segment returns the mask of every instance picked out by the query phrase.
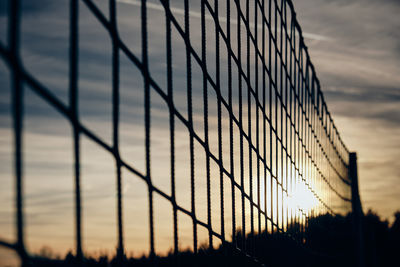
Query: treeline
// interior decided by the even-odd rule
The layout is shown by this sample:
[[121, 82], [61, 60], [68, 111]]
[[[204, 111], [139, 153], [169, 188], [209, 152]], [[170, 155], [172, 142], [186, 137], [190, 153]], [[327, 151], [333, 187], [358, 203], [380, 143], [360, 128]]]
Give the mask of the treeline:
[[[356, 266], [354, 254], [355, 248], [354, 226], [351, 214], [344, 216], [334, 216], [327, 214], [309, 220], [303, 232], [299, 237], [299, 225], [294, 224], [284, 233], [268, 233], [264, 232], [256, 235], [247, 234], [244, 239], [239, 230], [236, 234], [235, 248], [229, 243], [223, 244], [214, 250], [202, 245], [196, 254], [189, 250], [172, 253], [162, 257], [156, 255], [137, 258], [118, 257], [110, 258], [104, 255], [97, 258], [87, 257], [80, 262], [72, 253], [68, 253], [64, 259], [51, 260], [43, 256], [32, 259], [31, 266], [84, 266], [91, 267], [136, 266], [143, 267], [158, 266], [162, 267], [177, 266], [272, 266], [280, 267], [291, 266], [305, 266], [309, 267], [326, 266]], [[399, 266], [400, 238], [400, 212], [395, 213], [395, 222], [390, 226], [388, 222], [383, 220], [374, 212], [368, 211], [363, 220], [363, 256], [367, 267]], [[246, 250], [246, 254], [240, 252]]]

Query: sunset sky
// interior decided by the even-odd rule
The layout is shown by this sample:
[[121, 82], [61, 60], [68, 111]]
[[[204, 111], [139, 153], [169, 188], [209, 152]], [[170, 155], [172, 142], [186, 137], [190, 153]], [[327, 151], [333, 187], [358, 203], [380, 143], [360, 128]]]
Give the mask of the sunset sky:
[[323, 41], [317, 41], [307, 40], [310, 55], [318, 74], [328, 105], [345, 143], [351, 151], [357, 152], [358, 158], [359, 182], [361, 200], [365, 211], [370, 208], [385, 218], [394, 220], [393, 213], [400, 208], [400, 47], [400, 20], [398, 15], [400, 11], [400, 1], [382, 0], [308, 0], [306, 1], [294, 1], [298, 19], [304, 31], [308, 32], [317, 33], [327, 38]]
[[[391, 221], [395, 211], [400, 209], [400, 21], [400, 2], [393, 0], [301, 0], [293, 3], [329, 109], [344, 142], [349, 150], [357, 152], [361, 201], [365, 212], [370, 208]], [[36, 251], [43, 245], [51, 246], [56, 252], [64, 252], [74, 246], [74, 201], [72, 133], [69, 122], [27, 87], [25, 91], [24, 144], [24, 164], [27, 246]], [[21, 56], [25, 68], [55, 95], [63, 104], [68, 104], [69, 1], [45, 1], [23, 0], [21, 26]], [[79, 108], [81, 121], [109, 145], [112, 145], [111, 42], [108, 34], [84, 4], [80, 3], [79, 32]], [[116, 215], [115, 180], [103, 177], [115, 177], [115, 163], [113, 157], [86, 137], [81, 136], [81, 164], [85, 243], [88, 252], [113, 251], [116, 245]], [[120, 154], [139, 172], [145, 173], [143, 90], [130, 90], [134, 88], [143, 88], [143, 80], [140, 72], [121, 52], [120, 63], [121, 115], [120, 122]], [[0, 237], [15, 241], [14, 221], [13, 144], [10, 105], [10, 80], [8, 67], [0, 60]], [[132, 205], [124, 205], [124, 219], [127, 251], [135, 251], [135, 256], [148, 252], [149, 243], [147, 186], [145, 182], [122, 168], [124, 201]], [[152, 171], [154, 184], [170, 195], [170, 180], [162, 178], [170, 172], [169, 159], [168, 105], [155, 93], [151, 95], [152, 121]], [[165, 20], [163, 8], [156, 0], [149, 0], [148, 13], [150, 70], [155, 81], [166, 89], [165, 62], [165, 40]], [[190, 176], [189, 135], [182, 122], [176, 121], [176, 167], [178, 204], [190, 210], [190, 181], [183, 178]], [[119, 0], [117, 5], [119, 34], [134, 54], [141, 58], [140, 19], [140, 0]], [[173, 29], [173, 57], [175, 101], [177, 109], [187, 118], [186, 91], [178, 89], [186, 86], [185, 44]], [[167, 251], [172, 245], [172, 222], [171, 203], [160, 197], [155, 197], [156, 250]], [[192, 6], [191, 23], [194, 49], [200, 54], [200, 1], [190, 1]], [[207, 214], [205, 193], [207, 181], [199, 179], [196, 185], [199, 192], [197, 200], [199, 219], [206, 221]], [[182, 247], [191, 245], [191, 217], [179, 213], [181, 240]], [[210, 103], [209, 114], [211, 151], [217, 154], [216, 104]], [[0, 1], [0, 43], [7, 44], [7, 20], [6, 1]], [[193, 65], [193, 99], [202, 99], [202, 77], [199, 65]], [[202, 101], [194, 101], [194, 129], [200, 133], [204, 131], [202, 123]], [[183, 23], [183, 1], [170, 1], [179, 23]], [[219, 220], [218, 191], [212, 191], [214, 219], [217, 225]], [[96, 5], [108, 15], [108, 1], [96, 0]], [[207, 240], [207, 230], [199, 227], [200, 240]], [[196, 164], [204, 166], [205, 156], [196, 156]], [[195, 177], [204, 177], [205, 170], [197, 168]], [[217, 165], [211, 167], [212, 175], [218, 175]], [[215, 64], [208, 62], [208, 69], [215, 72]], [[223, 119], [223, 129], [227, 129], [228, 119]], [[213, 27], [213, 22], [209, 19], [206, 27]], [[208, 55], [215, 56], [215, 51], [210, 48]], [[247, 190], [252, 186], [245, 181]]]

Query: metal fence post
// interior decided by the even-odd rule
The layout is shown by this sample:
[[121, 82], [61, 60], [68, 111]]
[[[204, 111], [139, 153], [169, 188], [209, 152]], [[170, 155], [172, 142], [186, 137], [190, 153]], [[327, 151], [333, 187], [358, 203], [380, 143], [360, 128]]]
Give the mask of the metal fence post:
[[357, 155], [354, 151], [349, 154], [349, 175], [351, 179], [352, 197], [352, 207], [353, 227], [354, 249], [355, 254], [354, 257], [356, 266], [361, 267], [365, 266], [364, 248], [363, 235], [363, 214], [362, 207], [359, 194], [358, 185], [357, 159]]

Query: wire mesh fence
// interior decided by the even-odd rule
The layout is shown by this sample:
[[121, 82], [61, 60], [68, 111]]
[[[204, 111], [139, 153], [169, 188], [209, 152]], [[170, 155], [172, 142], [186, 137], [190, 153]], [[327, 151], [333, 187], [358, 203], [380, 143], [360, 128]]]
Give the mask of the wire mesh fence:
[[[173, 253], [177, 254], [188, 239], [193, 253], [198, 253], [204, 235], [208, 247], [217, 247], [221, 244], [230, 244], [232, 249], [258, 262], [256, 241], [252, 237], [266, 233], [283, 233], [301, 245], [307, 242], [305, 233], [309, 220], [325, 214], [345, 214], [351, 211], [351, 182], [348, 175], [349, 152], [343, 142], [328, 110], [295, 13], [292, 0], [223, 1], [213, 0], [189, 1], [160, 1], [112, 0], [108, 1], [72, 0], [68, 2], [67, 75], [59, 78], [67, 81], [67, 102], [24, 65], [26, 58], [19, 48], [25, 32], [21, 30], [21, 24], [27, 14], [23, 10], [24, 0], [7, 1], [7, 39], [0, 44], [0, 54], [10, 76], [10, 84], [13, 134], [15, 197], [15, 242], [1, 240], [0, 245], [14, 249], [24, 263], [29, 262], [33, 257], [26, 247], [24, 193], [24, 111], [30, 100], [23, 97], [29, 92], [48, 104], [68, 122], [72, 130], [73, 171], [74, 193], [74, 214], [69, 219], [74, 221], [74, 255], [82, 261], [84, 257], [84, 213], [85, 203], [82, 199], [82, 138], [86, 139], [111, 155], [114, 165], [113, 174], [106, 178], [115, 182], [116, 207], [117, 257], [122, 258], [127, 254], [125, 232], [129, 225], [123, 218], [130, 215], [124, 208], [133, 205], [124, 198], [125, 190], [124, 185], [128, 175], [146, 183], [143, 188], [149, 237], [147, 245], [150, 259], [163, 251], [156, 249], [163, 222], [157, 219], [155, 210], [162, 209], [172, 218], [171, 231]], [[111, 138], [107, 139], [88, 122], [82, 119], [81, 91], [89, 79], [82, 71], [91, 72], [90, 68], [83, 70], [86, 59], [83, 28], [89, 15], [107, 36], [108, 72], [111, 83], [105, 86], [110, 95], [109, 112]], [[126, 148], [121, 130], [130, 120], [125, 121], [124, 105], [136, 107], [129, 116], [134, 117], [140, 127], [126, 135], [134, 137], [134, 158], [127, 158], [122, 151]], [[135, 85], [124, 85], [124, 77], [131, 76]], [[91, 88], [91, 97], [95, 98], [98, 89]], [[131, 19], [126, 28], [124, 17]], [[132, 72], [127, 71], [126, 65], [132, 66]], [[96, 49], [95, 40], [89, 45]], [[132, 94], [127, 98], [126, 89]]]

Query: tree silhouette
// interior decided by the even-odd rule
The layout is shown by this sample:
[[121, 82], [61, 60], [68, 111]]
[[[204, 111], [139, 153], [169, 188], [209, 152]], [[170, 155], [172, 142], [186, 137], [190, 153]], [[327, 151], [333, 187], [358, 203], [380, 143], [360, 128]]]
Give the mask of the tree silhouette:
[[[87, 257], [80, 264], [72, 253], [68, 253], [64, 259], [48, 259], [51, 249], [47, 248], [42, 250], [42, 255], [32, 259], [32, 266], [75, 266], [79, 264], [87, 267], [126, 266], [163, 266], [167, 267], [171, 266], [274, 266], [278, 267], [291, 266], [305, 266], [309, 267], [326, 266], [355, 266], [354, 257], [354, 238], [352, 230], [352, 214], [345, 216], [325, 214], [308, 220], [305, 230], [303, 242], [294, 241], [292, 237], [299, 232], [300, 224], [291, 224], [285, 233], [274, 232], [274, 233], [265, 232], [243, 236], [243, 232], [239, 228], [235, 234], [237, 248], [248, 253], [247, 256], [235, 249], [233, 244], [224, 243], [215, 249], [202, 245], [196, 254], [190, 250], [180, 251], [176, 253], [171, 252], [166, 256], [143, 256], [138, 258], [126, 257], [122, 260], [115, 258], [110, 259], [106, 256], [101, 256], [97, 258]], [[386, 266], [398, 266], [400, 246], [400, 211], [395, 213], [395, 220], [391, 227], [387, 221], [381, 219], [377, 214], [369, 210], [363, 219], [364, 229], [364, 255], [367, 266], [375, 267]]]

